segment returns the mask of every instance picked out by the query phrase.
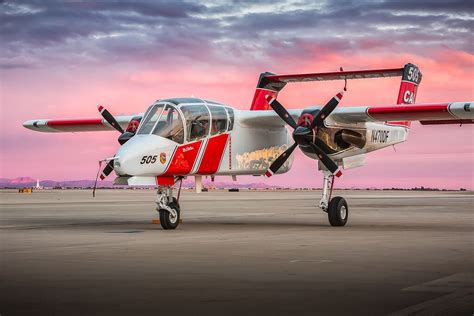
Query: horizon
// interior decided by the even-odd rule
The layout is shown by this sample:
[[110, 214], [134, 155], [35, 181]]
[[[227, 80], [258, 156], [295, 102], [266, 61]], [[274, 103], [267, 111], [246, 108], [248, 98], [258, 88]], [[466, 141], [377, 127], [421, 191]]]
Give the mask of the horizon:
[[[234, 181], [230, 178], [229, 181], [222, 181], [225, 176], [222, 176], [213, 181], [207, 177], [202, 178], [203, 187], [210, 189], [226, 189], [232, 187], [232, 184], [235, 183], [235, 187], [246, 188], [241, 186], [249, 186], [249, 189], [299, 189], [320, 190], [322, 186], [314, 186], [310, 187], [304, 186], [290, 186], [274, 185], [268, 184], [263, 181], [248, 182]], [[28, 180], [28, 182], [14, 182], [21, 186], [12, 187], [6, 186], [0, 182], [0, 189], [18, 188], [22, 186], [19, 184], [36, 184], [38, 180], [40, 186], [45, 186], [44, 182], [51, 182], [63, 188], [74, 189], [72, 188], [90, 189], [95, 181], [94, 179], [78, 179], [66, 180], [44, 179], [34, 179], [25, 175], [25, 177], [7, 178], [0, 178], [0, 181], [8, 180], [11, 181], [22, 179]], [[335, 189], [350, 190], [419, 190], [462, 191], [474, 191], [465, 187], [453, 188], [447, 188], [438, 186], [432, 187], [419, 186], [405, 187], [365, 187], [353, 186], [349, 187], [339, 187]], [[112, 180], [105, 180], [98, 183], [97, 188], [106, 189], [122, 189], [134, 188], [136, 187], [125, 185], [114, 185]], [[194, 181], [193, 177], [189, 177], [183, 180], [183, 188], [190, 189], [194, 189]], [[68, 186], [67, 182], [91, 182], [82, 186]], [[138, 188], [150, 189], [154, 189], [155, 186], [141, 186]], [[260, 180], [265, 177], [261, 176]]]
[[[114, 154], [118, 147], [116, 132], [45, 134], [26, 130], [21, 124], [28, 119], [80, 117], [100, 117], [95, 105], [104, 104], [114, 115], [143, 112], [155, 99], [193, 95], [222, 102], [238, 109], [249, 109], [259, 74], [267, 70], [278, 74], [327, 71], [369, 69], [401, 67], [409, 61], [420, 67], [423, 77], [418, 93], [417, 103], [473, 100], [473, 8], [468, 2], [433, 3], [429, 5], [385, 1], [374, 5], [369, 2], [340, 5], [328, 3], [278, 1], [269, 3], [225, 3], [176, 1], [172, 6], [137, 3], [132, 6], [115, 3], [27, 3], [3, 2], [0, 6], [2, 49], [0, 53], [1, 113], [4, 119], [0, 131], [0, 178], [13, 178], [19, 174], [29, 174], [36, 178], [62, 178], [64, 182], [79, 177], [95, 178], [99, 160]], [[368, 154], [365, 166], [344, 171], [344, 175], [336, 181], [335, 187], [434, 187], [474, 189], [474, 127], [453, 125], [423, 126], [413, 122], [407, 142]], [[340, 106], [395, 104], [400, 82], [398, 78], [351, 80]], [[303, 108], [315, 104], [323, 104], [343, 87], [343, 82], [289, 84], [278, 97], [287, 108]], [[322, 175], [317, 169], [317, 163], [296, 150], [292, 169], [288, 173], [261, 180], [266, 184], [317, 187], [322, 185]], [[242, 184], [253, 177], [237, 177]]]

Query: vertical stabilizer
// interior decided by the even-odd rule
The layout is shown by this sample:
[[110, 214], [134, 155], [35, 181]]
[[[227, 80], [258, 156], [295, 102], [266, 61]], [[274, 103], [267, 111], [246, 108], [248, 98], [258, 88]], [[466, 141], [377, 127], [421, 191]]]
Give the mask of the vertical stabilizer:
[[[403, 71], [402, 79], [397, 100], [397, 104], [414, 104], [416, 99], [417, 90], [422, 78], [422, 74], [418, 67], [413, 64], [409, 63], [404, 66]], [[391, 124], [399, 125], [410, 126], [410, 122], [405, 121], [401, 122], [388, 122]]]
[[261, 73], [259, 79], [253, 99], [252, 104], [250, 110], [267, 110], [271, 109], [271, 108], [267, 100], [267, 95], [271, 97], [270, 99], [274, 98], [276, 99], [279, 91], [287, 84], [284, 82], [271, 82], [265, 77], [273, 74], [269, 72], [264, 72], [266, 73]]

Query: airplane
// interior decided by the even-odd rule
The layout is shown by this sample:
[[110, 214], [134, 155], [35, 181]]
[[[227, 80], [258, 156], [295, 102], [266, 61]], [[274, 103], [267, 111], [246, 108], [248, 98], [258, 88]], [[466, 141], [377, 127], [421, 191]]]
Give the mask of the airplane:
[[[117, 130], [120, 134], [118, 141], [121, 146], [113, 157], [102, 160], [107, 163], [100, 175], [102, 180], [114, 170], [117, 176], [114, 183], [132, 186], [158, 186], [156, 202], [162, 228], [166, 230], [177, 228], [180, 222], [180, 207], [179, 202], [182, 180], [188, 176], [196, 176], [196, 189], [200, 189], [202, 176], [230, 176], [234, 179], [239, 175], [269, 176], [285, 173], [291, 168], [293, 161], [292, 153], [298, 146], [305, 156], [318, 161], [318, 168], [323, 174], [322, 196], [318, 206], [326, 213], [331, 226], [345, 226], [348, 220], [349, 212], [347, 201], [341, 196], [332, 197], [334, 180], [342, 175], [342, 170], [364, 166], [365, 154], [406, 141], [412, 121], [419, 121], [422, 125], [443, 124], [474, 124], [473, 102], [457, 102], [414, 104], [422, 74], [416, 65], [409, 63], [400, 68], [366, 70], [330, 72], [280, 75], [267, 72], [261, 72], [250, 109], [240, 110], [222, 103], [196, 98], [176, 98], [156, 100], [145, 112], [127, 116], [114, 116], [102, 105], [97, 106], [102, 118], [40, 119], [26, 121], [23, 126], [37, 132], [76, 132]], [[347, 80], [381, 78], [402, 77], [396, 104], [385, 106], [371, 106], [337, 107], [347, 89]], [[277, 100], [278, 93], [289, 83], [327, 80], [344, 80], [344, 88], [323, 106], [288, 110]], [[178, 194], [173, 197], [173, 188], [179, 182]]]

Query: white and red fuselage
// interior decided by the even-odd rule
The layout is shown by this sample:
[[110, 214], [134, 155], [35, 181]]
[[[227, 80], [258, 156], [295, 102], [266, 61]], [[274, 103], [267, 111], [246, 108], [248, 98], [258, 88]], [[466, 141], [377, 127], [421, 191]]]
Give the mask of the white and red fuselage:
[[[287, 128], [279, 121], [278, 117], [263, 119], [261, 125], [255, 124], [259, 117], [266, 116], [260, 111], [249, 111], [233, 109], [227, 106], [213, 103], [212, 106], [218, 106], [233, 114], [227, 118], [226, 129], [211, 136], [212, 128], [206, 136], [197, 140], [190, 140], [190, 128], [184, 128], [185, 134], [183, 138], [188, 141], [181, 143], [152, 133], [142, 134], [138, 133], [120, 148], [115, 157], [114, 169], [119, 176], [133, 176], [137, 177], [129, 180], [130, 184], [142, 184], [149, 183], [150, 179], [142, 179], [146, 177], [157, 177], [157, 181], [164, 183], [171, 180], [166, 178], [178, 176], [197, 175], [264, 175], [270, 164], [293, 142]], [[408, 137], [408, 127], [403, 125], [393, 125], [377, 123], [351, 124], [346, 124], [329, 121], [327, 127], [319, 130], [317, 136], [324, 139], [331, 151], [330, 155], [334, 160], [343, 162], [345, 158], [359, 155], [402, 142]], [[346, 130], [353, 131], [361, 136], [364, 141], [363, 146], [350, 145], [345, 147], [338, 146], [333, 140], [337, 132]], [[191, 103], [170, 103], [166, 100], [158, 101], [155, 105], [163, 104], [176, 109], [185, 124], [189, 124], [180, 110], [181, 106], [201, 106], [207, 108], [207, 103], [203, 100], [196, 99]], [[290, 170], [292, 159], [280, 169], [279, 174]], [[303, 110], [291, 110], [297, 118]], [[314, 154], [302, 151], [308, 156], [316, 160]], [[213, 125], [212, 114], [209, 110], [210, 117], [209, 122]]]

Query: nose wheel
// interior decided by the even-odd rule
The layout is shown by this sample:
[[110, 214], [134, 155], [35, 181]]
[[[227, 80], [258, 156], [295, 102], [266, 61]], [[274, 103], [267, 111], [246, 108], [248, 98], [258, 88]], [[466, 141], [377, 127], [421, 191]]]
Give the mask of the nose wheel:
[[[178, 199], [172, 196], [172, 186], [164, 186], [159, 188], [156, 201], [157, 205], [157, 210], [159, 214], [160, 219], [160, 223], [163, 229], [167, 230], [176, 229], [180, 222], [180, 208], [179, 204]], [[179, 192], [178, 197], [179, 199]], [[180, 187], [181, 190], [181, 184]]]
[[159, 215], [160, 219], [160, 223], [163, 229], [167, 230], [171, 229], [175, 229], [178, 227], [180, 219], [180, 210], [179, 205], [177, 202], [176, 198], [173, 198], [173, 202], [168, 203], [162, 208], [158, 208]]

